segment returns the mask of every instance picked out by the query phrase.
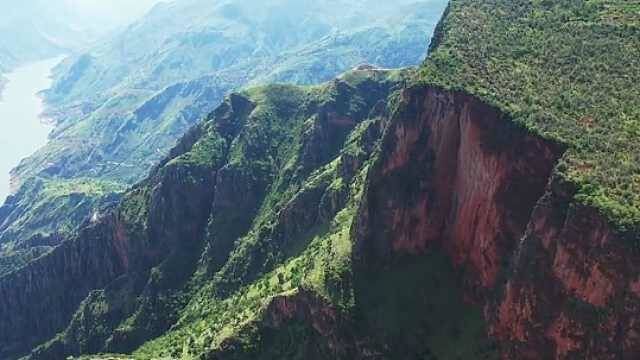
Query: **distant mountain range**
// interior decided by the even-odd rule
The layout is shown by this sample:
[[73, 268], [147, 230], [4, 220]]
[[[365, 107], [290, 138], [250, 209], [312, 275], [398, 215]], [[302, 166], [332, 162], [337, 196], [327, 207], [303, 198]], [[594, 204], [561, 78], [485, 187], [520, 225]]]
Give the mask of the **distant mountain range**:
[[[64, 2], [59, 0], [49, 1], [30, 0], [18, 1], [0, 1], [2, 8], [0, 19], [0, 53], [10, 57], [14, 64], [42, 59], [70, 51], [86, 44], [93, 39], [96, 34], [89, 32], [87, 28], [82, 28], [67, 16], [68, 11], [62, 6]], [[0, 55], [1, 62], [4, 56]], [[10, 61], [5, 65], [11, 65]]]
[[5, 244], [26, 241], [34, 235], [72, 231], [92, 214], [113, 202], [124, 189], [143, 178], [189, 128], [215, 108], [230, 91], [250, 85], [272, 82], [311, 84], [323, 82], [359, 64], [365, 63], [394, 68], [418, 64], [424, 58], [427, 42], [446, 4], [445, 0], [401, 1], [384, 5], [368, 0], [351, 1], [337, 0], [318, 2], [307, 0], [243, 1], [233, 0], [213, 3], [203, 0], [183, 0], [158, 5], [139, 21], [81, 54], [69, 58], [55, 70], [55, 83], [46, 94], [50, 114], [58, 124], [50, 143], [20, 165], [13, 174], [17, 183], [23, 184], [18, 193], [0, 209], [0, 238]]
[[85, 0], [80, 2], [72, 0], [27, 0], [18, 2], [11, 0], [0, 0], [0, 74], [19, 64], [51, 57], [62, 54], [80, 52], [98, 39], [126, 24], [134, 16], [140, 16], [140, 13], [160, 0], [136, 1], [135, 6], [124, 7], [120, 4], [119, 13], [115, 15], [114, 6], [118, 5], [115, 1], [101, 3], [91, 0]]
[[91, 14], [71, 0], [28, 0], [22, 1], [0, 0], [0, 56], [0, 96], [4, 81], [2, 75], [17, 65], [77, 51], [89, 46], [92, 42], [111, 31], [115, 30], [120, 23], [114, 18], [107, 19], [99, 14]]

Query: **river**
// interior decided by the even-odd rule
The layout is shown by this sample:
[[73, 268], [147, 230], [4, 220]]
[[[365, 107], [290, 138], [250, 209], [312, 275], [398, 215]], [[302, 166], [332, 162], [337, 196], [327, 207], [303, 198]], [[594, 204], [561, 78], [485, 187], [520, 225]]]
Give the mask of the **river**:
[[44, 122], [41, 116], [44, 108], [43, 100], [38, 96], [39, 92], [48, 88], [51, 84], [50, 74], [54, 66], [58, 64], [63, 58], [58, 57], [21, 66], [5, 76], [9, 80], [0, 96], [0, 204], [4, 203], [6, 197], [10, 190], [10, 170], [17, 166], [21, 160], [30, 155], [47, 142], [48, 135], [52, 128]]

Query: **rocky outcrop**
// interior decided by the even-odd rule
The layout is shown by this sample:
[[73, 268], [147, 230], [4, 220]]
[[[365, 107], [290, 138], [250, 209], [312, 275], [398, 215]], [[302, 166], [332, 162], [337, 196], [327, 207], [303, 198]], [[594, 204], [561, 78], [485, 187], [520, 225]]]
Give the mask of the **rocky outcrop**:
[[494, 336], [506, 343], [505, 359], [572, 359], [577, 358], [600, 359], [634, 359], [640, 354], [640, 293], [637, 288], [640, 275], [640, 255], [632, 246], [633, 238], [629, 239], [619, 233], [597, 212], [590, 208], [572, 203], [575, 188], [559, 179], [554, 179], [543, 199], [538, 203], [516, 254], [510, 276], [496, 308], [488, 309], [493, 322], [492, 331]]
[[462, 273], [467, 301], [483, 306], [490, 333], [498, 342], [504, 359], [633, 359], [640, 353], [638, 307], [640, 303], [638, 254], [631, 245], [634, 235], [621, 236], [596, 210], [572, 202], [575, 191], [571, 185], [552, 175], [552, 171], [563, 150], [561, 146], [538, 138], [519, 128], [497, 110], [465, 94], [418, 86], [404, 92], [399, 112], [386, 131], [379, 159], [369, 177], [367, 195], [360, 212], [356, 258], [367, 265], [384, 264], [386, 258], [399, 254], [424, 254], [442, 249]]
[[405, 91], [401, 100], [400, 111], [387, 129], [382, 146], [382, 152], [374, 170], [369, 177], [368, 196], [362, 209], [359, 232], [365, 240], [359, 243], [360, 256], [384, 257], [392, 253], [419, 254], [431, 247], [443, 247], [457, 265], [467, 268], [470, 282], [478, 292], [495, 287], [503, 269], [504, 259], [509, 257], [523, 233], [535, 203], [542, 195], [556, 160], [561, 152], [559, 147], [545, 142], [512, 125], [496, 110], [465, 94], [445, 92], [437, 89], [416, 87]]
[[0, 358], [11, 358], [11, 354], [22, 353], [46, 339], [52, 337], [69, 320], [79, 304], [91, 290], [105, 286], [126, 271], [126, 258], [118, 254], [117, 245], [118, 234], [112, 230], [118, 228], [119, 220], [115, 217], [110, 216], [98, 224], [84, 230], [81, 234], [81, 238], [65, 242], [47, 255], [32, 262], [21, 270], [10, 274], [0, 279], [0, 295], [3, 300], [0, 305]]
[[220, 350], [212, 354], [208, 358], [217, 360], [236, 359], [280, 359], [301, 356], [306, 359], [322, 360], [327, 359], [378, 359], [376, 352], [368, 348], [365, 341], [360, 341], [354, 337], [353, 325], [349, 319], [331, 304], [319, 297], [313, 291], [301, 290], [291, 294], [281, 295], [271, 299], [264, 311], [263, 317], [258, 326], [259, 328], [255, 343], [249, 345], [233, 340], [228, 341], [222, 345]]

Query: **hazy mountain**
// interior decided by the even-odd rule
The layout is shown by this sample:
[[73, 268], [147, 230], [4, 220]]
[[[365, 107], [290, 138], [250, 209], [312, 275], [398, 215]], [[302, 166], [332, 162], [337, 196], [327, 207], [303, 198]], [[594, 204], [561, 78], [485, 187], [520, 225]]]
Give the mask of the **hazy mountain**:
[[13, 57], [9, 51], [4, 48], [0, 48], [0, 72], [1, 72], [8, 69], [15, 61], [14, 57]]
[[0, 48], [0, 96], [1, 98], [2, 89], [5, 81], [6, 81], [2, 76], [3, 72], [4, 73], [14, 64], [15, 60], [13, 57], [6, 49]]
[[86, 43], [92, 35], [83, 33], [82, 29], [75, 29], [60, 7], [61, 0], [57, 2], [30, 0], [26, 1], [4, 1], [0, 2], [2, 9], [0, 13], [0, 48], [4, 48], [12, 57], [21, 62], [31, 61], [61, 54]]
[[108, 1], [98, 0], [60, 0], [64, 4], [62, 8], [70, 18], [74, 19], [75, 26], [90, 29], [94, 31], [103, 33], [110, 30], [126, 25], [136, 20], [142, 16], [151, 8], [156, 4], [163, 2], [169, 2], [175, 0], [138, 0], [134, 1], [126, 0], [112, 0]]
[[[417, 59], [391, 59], [384, 57], [370, 59], [366, 51], [378, 54], [381, 50], [374, 47], [364, 48], [367, 40], [388, 38], [391, 34], [426, 38], [424, 23], [433, 24], [442, 10], [444, 1], [425, 1], [405, 0], [389, 5], [377, 0], [341, 1], [297, 1], [289, 0], [253, 1], [225, 1], [183, 0], [158, 6], [141, 21], [131, 26], [127, 30], [85, 54], [68, 62], [52, 91], [48, 93], [50, 101], [55, 104], [75, 101], [104, 100], [125, 89], [161, 90], [169, 84], [186, 81], [223, 70], [245, 69], [253, 73], [238, 75], [250, 78], [267, 77], [275, 71], [271, 66], [289, 63], [297, 57], [311, 53], [318, 47], [330, 46], [336, 48], [343, 44], [359, 50], [357, 56], [382, 62], [398, 62], [415, 63]], [[398, 35], [394, 41], [407, 41]], [[368, 32], [386, 32], [383, 34], [364, 34]], [[360, 39], [348, 39], [358, 33]], [[366, 42], [360, 46], [355, 40]]]
[[399, 67], [418, 64], [425, 55], [425, 46], [446, 4], [444, 0], [386, 2], [369, 0], [296, 1], [290, 0], [258, 1], [224, 1], [185, 0], [159, 4], [142, 19], [84, 53], [69, 59], [56, 69], [55, 82], [46, 96], [58, 125], [49, 144], [21, 164], [13, 175], [26, 185], [0, 211], [0, 237], [5, 241], [23, 241], [33, 234], [72, 229], [103, 204], [111, 202], [114, 194], [144, 177], [150, 168], [166, 155], [177, 139], [199, 120], [215, 108], [229, 91], [251, 85], [275, 81], [308, 84], [325, 81], [359, 64], [370, 63], [382, 67]]
[[[100, 2], [92, 0], [28, 0], [22, 1], [0, 0], [0, 48], [18, 62], [28, 62], [78, 50], [90, 44], [97, 39], [135, 19], [160, 0], [135, 1], [133, 6], [123, 6], [123, 2]], [[119, 14], [116, 14], [114, 6], [118, 6]], [[0, 52], [0, 63], [2, 63], [2, 52]]]

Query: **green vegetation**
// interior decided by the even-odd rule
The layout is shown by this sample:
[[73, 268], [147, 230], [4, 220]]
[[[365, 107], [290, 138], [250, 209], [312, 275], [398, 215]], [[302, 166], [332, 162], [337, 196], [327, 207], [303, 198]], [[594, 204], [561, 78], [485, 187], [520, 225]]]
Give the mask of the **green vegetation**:
[[[257, 106], [230, 150], [230, 164], [250, 173], [253, 182], [267, 172], [271, 181], [250, 226], [236, 241], [224, 265], [211, 277], [201, 269], [192, 280], [188, 304], [181, 310], [177, 323], [164, 335], [143, 345], [132, 355], [137, 359], [194, 359], [213, 356], [230, 347], [232, 359], [289, 359], [335, 356], [316, 329], [294, 320], [277, 329], [268, 324], [270, 306], [275, 298], [286, 297], [293, 300], [302, 294], [312, 293], [319, 298], [326, 309], [334, 309], [339, 317], [361, 321], [343, 340], [346, 347], [353, 346], [351, 336], [368, 342], [372, 350], [392, 354], [422, 355], [429, 359], [467, 357], [494, 359], [495, 350], [488, 341], [480, 309], [462, 303], [460, 282], [449, 265], [435, 254], [427, 259], [405, 259], [400, 271], [386, 274], [366, 271], [354, 281], [352, 258], [352, 230], [379, 134], [379, 118], [363, 118], [353, 125], [335, 149], [329, 141], [307, 147], [317, 135], [324, 139], [328, 130], [319, 116], [309, 114], [316, 106], [350, 114], [357, 120], [361, 108], [369, 109], [374, 105], [366, 95], [373, 93], [371, 76], [388, 85], [400, 84], [405, 77], [397, 73], [360, 72], [345, 75], [346, 87], [334, 83], [305, 90], [279, 86], [253, 89], [245, 93]], [[415, 340], [421, 344], [407, 351], [406, 346], [416, 344], [399, 341], [398, 332], [412, 332], [419, 328]], [[317, 163], [314, 156], [327, 152], [336, 154]], [[333, 204], [324, 219], [321, 214], [328, 202]], [[417, 287], [424, 289], [419, 298], [413, 296]], [[355, 173], [346, 171], [352, 164], [357, 164]], [[439, 328], [443, 322], [451, 328], [443, 332]], [[386, 317], [382, 309], [398, 312]], [[257, 143], [263, 151], [253, 151]], [[418, 339], [419, 334], [425, 335], [428, 340]], [[424, 281], [433, 285], [424, 287]]]
[[184, 164], [200, 165], [205, 166], [212, 166], [220, 162], [225, 153], [227, 146], [225, 139], [220, 136], [214, 129], [208, 129], [207, 134], [195, 143], [191, 151], [179, 157], [172, 160], [171, 164], [177, 165]]
[[437, 47], [424, 64], [421, 71], [422, 82], [454, 90], [461, 90], [477, 96], [501, 109], [518, 123], [545, 137], [568, 145], [568, 150], [558, 169], [558, 174], [578, 185], [577, 202], [597, 207], [623, 229], [637, 228], [640, 224], [640, 112], [638, 101], [640, 95], [640, 2], [633, 0], [543, 0], [521, 1], [499, 0], [476, 1], [472, 0], [453, 0], [450, 5], [449, 14], [439, 27], [436, 37]]
[[[323, 359], [333, 355], [345, 359], [361, 342], [376, 353], [443, 358], [473, 356], [490, 359], [494, 352], [487, 341], [480, 310], [462, 303], [459, 280], [449, 265], [434, 256], [427, 259], [403, 259], [401, 269], [412, 274], [405, 278], [401, 272], [382, 273], [362, 270], [356, 275], [352, 261], [353, 232], [371, 163], [375, 160], [385, 102], [379, 99], [393, 98], [412, 71], [387, 71], [357, 70], [323, 86], [305, 87], [278, 85], [254, 88], [233, 96], [174, 150], [174, 156], [124, 196], [118, 212], [125, 225], [127, 236], [137, 245], [164, 241], [166, 235], [181, 239], [150, 270], [133, 273], [85, 299], [66, 330], [34, 351], [34, 360], [57, 354], [97, 352], [131, 352], [134, 359], [186, 359], [209, 358], [223, 354], [233, 359]], [[183, 199], [181, 193], [194, 182], [189, 177], [195, 168], [207, 173], [217, 172], [216, 195], [203, 239], [182, 237], [175, 227], [191, 228], [195, 224], [171, 198]], [[336, 315], [333, 327], [345, 353], [338, 354], [318, 328], [293, 317], [278, 325], [273, 322], [275, 300], [284, 298], [288, 302], [311, 301], [316, 311], [328, 311]], [[427, 340], [408, 350], [396, 331], [418, 330]], [[415, 289], [425, 282], [431, 284], [414, 299]], [[436, 328], [447, 319], [452, 319], [443, 333]], [[403, 309], [415, 310], [415, 316], [403, 316]], [[120, 359], [118, 354], [95, 357]], [[388, 306], [393, 315], [380, 313]], [[144, 284], [144, 291], [136, 289], [136, 284]]]
[[124, 186], [117, 183], [86, 178], [82, 178], [67, 180], [55, 180], [39, 178], [30, 180], [22, 186], [18, 195], [6, 203], [2, 210], [9, 211], [13, 214], [0, 223], [0, 277], [21, 267], [47, 253], [57, 244], [56, 239], [62, 236], [67, 236], [73, 233], [79, 225], [101, 215], [104, 205], [115, 202], [120, 198], [118, 194], [125, 190]]
[[242, 341], [249, 347], [257, 342], [255, 336], [265, 311], [272, 299], [278, 296], [292, 296], [302, 289], [307, 288], [324, 292], [332, 286], [330, 279], [341, 279], [349, 267], [340, 265], [349, 262], [350, 248], [349, 229], [350, 221], [340, 223], [337, 219], [330, 231], [314, 239], [306, 250], [299, 256], [290, 260], [228, 297], [222, 299], [214, 297], [214, 283], [209, 283], [198, 290], [184, 310], [177, 325], [167, 334], [146, 344], [134, 354], [138, 359], [176, 358], [186, 359], [193, 358], [218, 350], [225, 341], [232, 339]]
[[[214, 278], [196, 289], [178, 322], [169, 333], [144, 345], [134, 355], [139, 359], [172, 358], [190, 359], [220, 350], [222, 344], [230, 340], [238, 342], [248, 358], [257, 354], [262, 358], [270, 358], [267, 353], [277, 353], [284, 350], [271, 341], [261, 347], [262, 322], [267, 308], [273, 299], [280, 296], [293, 296], [303, 289], [312, 291], [343, 311], [347, 311], [353, 307], [353, 293], [340, 291], [342, 280], [349, 277], [351, 248], [350, 230], [362, 189], [366, 168], [362, 168], [356, 181], [345, 180], [350, 186], [347, 205], [333, 217], [329, 225], [316, 227], [308, 242], [299, 243], [300, 239], [287, 239], [287, 248], [277, 248], [278, 244], [265, 243], [264, 232], [278, 227], [285, 209], [300, 198], [319, 189], [328, 193], [343, 183], [339, 170], [341, 156], [310, 173], [306, 179], [284, 176], [304, 164], [300, 146], [304, 141], [304, 127], [288, 125], [287, 116], [298, 118], [298, 124], [305, 124], [305, 118], [286, 109], [301, 109], [300, 105], [318, 98], [325, 104], [335, 102], [337, 94], [327, 95], [324, 87], [312, 89], [309, 93], [294, 87], [276, 86], [249, 90], [247, 94], [257, 105], [240, 141], [236, 141], [230, 156], [231, 162], [248, 168], [257, 167], [256, 174], [266, 167], [280, 166], [280, 173], [256, 216], [251, 230], [238, 241], [226, 264]], [[356, 127], [349, 139], [347, 148], [366, 157], [365, 149], [356, 149], [369, 120]], [[238, 273], [236, 269], [249, 267], [266, 250], [267, 262], [257, 274]], [[239, 289], [226, 295], [214, 295], [220, 292], [219, 287], [235, 278], [239, 280]], [[313, 336], [305, 326], [287, 326], [294, 338]], [[246, 146], [259, 144], [265, 149], [269, 149], [265, 141], [282, 145], [273, 147], [274, 151], [254, 152]], [[295, 353], [302, 351], [303, 342], [289, 350]], [[277, 135], [294, 138], [294, 142], [278, 140]], [[273, 162], [265, 165], [262, 159], [274, 156]], [[321, 204], [309, 203], [310, 211]], [[288, 254], [294, 256], [279, 261]]]
[[417, 354], [423, 359], [499, 359], [498, 353], [487, 335], [486, 325], [480, 308], [465, 302], [462, 286], [462, 276], [456, 272], [446, 255], [435, 249], [424, 256], [394, 258], [387, 269], [362, 269], [356, 285], [359, 310], [357, 323], [361, 325], [381, 343], [389, 344], [391, 348], [386, 354], [386, 358], [405, 359]]
[[0, 277], [18, 269], [32, 261], [48, 253], [50, 249], [49, 247], [43, 246], [41, 247], [33, 247], [27, 250], [11, 250], [3, 249], [2, 253], [0, 256]]
[[[207, 0], [193, 0], [157, 8], [133, 26], [126, 28], [80, 54], [64, 61], [55, 71], [53, 86], [45, 95], [51, 113], [58, 125], [52, 138], [46, 146], [16, 168], [16, 175], [26, 183], [35, 178], [44, 178], [52, 181], [87, 178], [97, 181], [119, 182], [124, 189], [142, 180], [168, 153], [185, 132], [208, 115], [230, 92], [274, 82], [298, 84], [317, 84], [331, 79], [361, 63], [370, 63], [385, 67], [398, 67], [418, 64], [425, 56], [424, 42], [434, 27], [447, 0], [402, 0], [374, 7], [368, 6], [368, 0], [299, 3], [294, 1], [234, 0], [213, 4]], [[15, 222], [11, 239], [24, 239], [33, 231], [48, 232], [55, 226], [50, 217], [40, 217], [26, 210], [29, 199], [18, 199], [25, 206], [0, 213], [0, 222]], [[227, 144], [211, 139], [197, 145], [202, 148], [185, 158], [175, 160], [202, 164], [207, 161], [206, 153]], [[66, 217], [82, 219], [104, 204], [91, 197], [92, 207], [70, 207]], [[58, 197], [52, 207], [67, 207], [64, 198]], [[78, 223], [67, 223], [64, 228], [76, 230]], [[4, 57], [0, 45], [0, 64]], [[31, 198], [46, 196], [32, 193]], [[100, 198], [110, 204], [112, 199]]]
[[[503, 110], [514, 122], [545, 138], [566, 145], [568, 149], [557, 169], [557, 174], [577, 185], [577, 202], [598, 208], [624, 230], [640, 226], [640, 154], [634, 142], [640, 134], [639, 111], [634, 103], [638, 96], [640, 2], [601, 0], [533, 0], [525, 2], [502, 0], [454, 0], [438, 31], [433, 52], [418, 72], [360, 69], [321, 86], [301, 87], [289, 85], [260, 86], [232, 95], [205, 122], [188, 134], [150, 176], [125, 194], [115, 214], [114, 242], [130, 267], [106, 288], [92, 292], [81, 305], [66, 329], [32, 353], [34, 360], [68, 353], [111, 352], [131, 353], [134, 359], [304, 359], [327, 358], [329, 353], [354, 347], [382, 358], [459, 359], [496, 359], [498, 351], [489, 339], [482, 310], [464, 300], [465, 279], [433, 245], [427, 254], [402, 257], [387, 255], [375, 266], [360, 261], [357, 255], [358, 218], [369, 170], [381, 151], [379, 144], [385, 115], [398, 107], [398, 90], [415, 76], [424, 84], [475, 95]], [[61, 183], [41, 181], [38, 190], [55, 198], [86, 192], [101, 198], [119, 190], [117, 184], [84, 180]], [[296, 317], [295, 301], [312, 301], [319, 316], [328, 314], [330, 320], [301, 322]], [[593, 325], [601, 320], [598, 310], [577, 301], [570, 303], [570, 311], [585, 314]], [[99, 355], [83, 359], [127, 359], [119, 355]], [[5, 264], [20, 264], [28, 260], [7, 257]], [[104, 108], [119, 108], [123, 103], [113, 99]], [[273, 308], [284, 298], [286, 309]], [[233, 7], [224, 14], [238, 14]]]
[[99, 354], [97, 355], [92, 355], [76, 357], [70, 356], [65, 359], [67, 360], [132, 360], [134, 359], [130, 356], [121, 355], [117, 354]]
[[122, 192], [124, 189], [122, 184], [114, 182], [104, 181], [99, 181], [89, 178], [77, 178], [66, 181], [45, 181], [44, 193], [51, 197], [67, 197], [76, 194], [84, 194], [97, 197], [104, 196], [117, 192]]
[[26, 182], [15, 197], [6, 203], [3, 210], [11, 213], [0, 225], [0, 242], [4, 243], [4, 248], [16, 246], [38, 235], [47, 236], [53, 234], [68, 234], [74, 231], [78, 226], [96, 213], [101, 211], [103, 206], [118, 199], [118, 194], [125, 190], [124, 185], [114, 182], [98, 180], [92, 178], [60, 179], [34, 178]]

